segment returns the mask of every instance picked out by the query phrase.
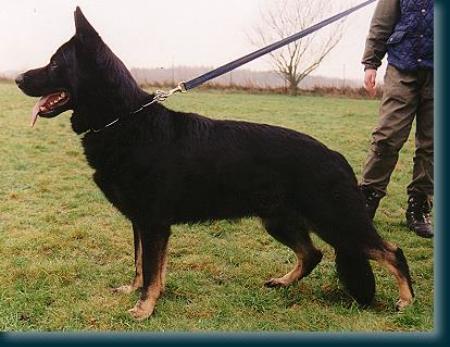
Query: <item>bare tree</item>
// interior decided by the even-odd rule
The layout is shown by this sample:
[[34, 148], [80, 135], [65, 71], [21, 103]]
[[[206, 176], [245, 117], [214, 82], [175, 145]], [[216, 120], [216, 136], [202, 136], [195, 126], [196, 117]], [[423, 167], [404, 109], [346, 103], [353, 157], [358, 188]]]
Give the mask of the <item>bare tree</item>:
[[[339, 11], [336, 4], [341, 2], [325, 0], [279, 0], [270, 2], [270, 6], [261, 11], [261, 19], [249, 36], [251, 43], [257, 47], [261, 47], [287, 37], [312, 25]], [[328, 27], [294, 42], [283, 48], [271, 53], [270, 58], [275, 70], [285, 82], [291, 95], [296, 95], [301, 81], [312, 72], [317, 69], [324, 59], [340, 41], [343, 35], [344, 28], [343, 20]]]

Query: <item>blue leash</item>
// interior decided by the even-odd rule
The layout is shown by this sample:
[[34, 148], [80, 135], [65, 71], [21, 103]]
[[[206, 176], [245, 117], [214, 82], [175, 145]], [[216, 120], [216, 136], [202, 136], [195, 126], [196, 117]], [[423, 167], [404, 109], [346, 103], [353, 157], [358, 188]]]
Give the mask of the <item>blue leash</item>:
[[[249, 62], [291, 43], [312, 33], [334, 22], [339, 20], [364, 7], [376, 1], [377, 0], [368, 0], [354, 7], [333, 16], [318, 23], [295, 34], [258, 50], [217, 68], [211, 71], [197, 77], [186, 82], [180, 82], [177, 87], [169, 91], [156, 91], [154, 98], [149, 102], [144, 104], [134, 111], [130, 112], [130, 116], [138, 113], [147, 107], [157, 102], [162, 102], [172, 95], [179, 92], [185, 92], [201, 85], [217, 77], [227, 73]], [[119, 122], [123, 118], [119, 117], [100, 129], [91, 129], [92, 132], [97, 133]]]
[[208, 81], [231, 71], [262, 56], [302, 38], [340, 19], [345, 17], [377, 0], [369, 0], [347, 10], [322, 21], [291, 36], [249, 54], [215, 69], [189, 81], [180, 83], [181, 91], [187, 91], [203, 84]]

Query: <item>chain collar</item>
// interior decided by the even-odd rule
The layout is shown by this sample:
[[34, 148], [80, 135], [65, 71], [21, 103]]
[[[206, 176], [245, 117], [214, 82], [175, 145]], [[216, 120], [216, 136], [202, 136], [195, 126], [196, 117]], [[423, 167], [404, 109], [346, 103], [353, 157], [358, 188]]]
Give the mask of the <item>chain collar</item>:
[[[184, 87], [184, 82], [180, 82], [178, 86], [171, 90], [167, 91], [157, 90], [152, 100], [147, 103], [142, 105], [134, 111], [130, 112], [126, 118], [128, 118], [128, 116], [132, 116], [142, 111], [146, 108], [157, 102], [164, 102], [168, 98], [174, 94], [180, 92], [185, 92], [186, 90], [185, 85]], [[91, 128], [88, 132], [95, 133], [99, 133], [108, 128], [120, 122], [125, 117], [119, 117], [100, 128], [96, 129]]]

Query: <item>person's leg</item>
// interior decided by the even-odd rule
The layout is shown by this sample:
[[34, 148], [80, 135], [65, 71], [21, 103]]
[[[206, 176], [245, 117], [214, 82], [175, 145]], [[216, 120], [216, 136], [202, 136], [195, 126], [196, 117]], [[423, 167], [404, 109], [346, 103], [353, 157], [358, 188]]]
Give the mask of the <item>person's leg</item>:
[[400, 150], [408, 138], [417, 109], [419, 93], [417, 81], [417, 74], [413, 72], [403, 72], [390, 65], [389, 65], [386, 72], [383, 97], [381, 103], [379, 120], [378, 125], [372, 133], [372, 144], [363, 171], [361, 185], [361, 189], [366, 198], [366, 206], [372, 218], [375, 214], [380, 199], [386, 195], [386, 190], [392, 173], [397, 163]]
[[420, 236], [430, 238], [433, 234], [430, 217], [434, 187], [434, 138], [433, 134], [434, 128], [434, 108], [433, 85], [433, 71], [420, 71], [419, 74], [421, 85], [420, 102], [417, 113], [416, 122], [416, 134], [415, 138], [416, 148], [414, 160], [413, 175], [413, 179], [407, 189], [408, 195], [408, 207], [406, 215], [409, 229], [416, 232]]

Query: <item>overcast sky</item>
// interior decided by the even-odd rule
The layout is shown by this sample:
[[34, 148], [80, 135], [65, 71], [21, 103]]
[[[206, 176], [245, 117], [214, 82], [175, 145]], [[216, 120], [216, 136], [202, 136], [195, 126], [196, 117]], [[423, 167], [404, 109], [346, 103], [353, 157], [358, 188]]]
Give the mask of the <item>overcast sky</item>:
[[[128, 67], [169, 67], [173, 65], [206, 66], [217, 66], [248, 53], [255, 48], [249, 43], [248, 32], [257, 21], [261, 10], [277, 0], [95, 0], [1, 0], [0, 13], [0, 71], [17, 70], [21, 71], [46, 64], [51, 54], [74, 34], [73, 11], [78, 4], [88, 19], [101, 35], [104, 40]], [[349, 17], [344, 38], [314, 74], [331, 77], [362, 79], [362, 66], [360, 62], [370, 21], [375, 5], [371, 4], [367, 8], [360, 10]], [[259, 70], [269, 70], [271, 67], [267, 59], [260, 59], [244, 67]], [[363, 0], [338, 0], [346, 7]]]

